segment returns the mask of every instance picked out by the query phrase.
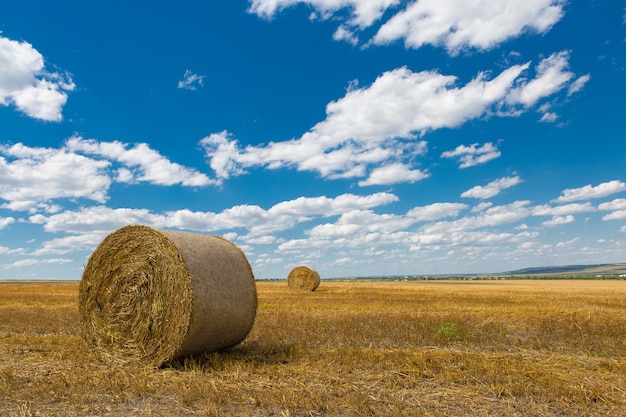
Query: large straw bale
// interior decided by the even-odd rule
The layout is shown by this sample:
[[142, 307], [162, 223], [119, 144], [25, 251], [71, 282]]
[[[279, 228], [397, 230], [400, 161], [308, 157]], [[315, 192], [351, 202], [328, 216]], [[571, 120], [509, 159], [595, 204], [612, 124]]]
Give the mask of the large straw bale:
[[314, 291], [320, 284], [320, 275], [316, 270], [307, 266], [302, 265], [296, 267], [288, 274], [287, 281], [289, 287], [294, 290], [307, 291]]
[[244, 340], [253, 325], [257, 306], [257, 293], [252, 270], [243, 252], [236, 246], [223, 238], [185, 232], [156, 230], [146, 226], [127, 226], [112, 233], [103, 240], [91, 256], [85, 268], [79, 288], [79, 310], [83, 336], [99, 356], [117, 363], [137, 362], [157, 367], [175, 358], [228, 348]]

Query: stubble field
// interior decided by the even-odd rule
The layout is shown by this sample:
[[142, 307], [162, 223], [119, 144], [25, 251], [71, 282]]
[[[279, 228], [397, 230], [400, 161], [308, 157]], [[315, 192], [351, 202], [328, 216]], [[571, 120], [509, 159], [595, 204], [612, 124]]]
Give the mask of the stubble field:
[[464, 416], [626, 416], [626, 281], [539, 281], [323, 281], [314, 293], [291, 292], [285, 281], [257, 281], [259, 305], [254, 327], [245, 342], [227, 351], [181, 360], [158, 369], [129, 366], [121, 368], [99, 361], [80, 337], [77, 309], [78, 282], [0, 283], [0, 416]]

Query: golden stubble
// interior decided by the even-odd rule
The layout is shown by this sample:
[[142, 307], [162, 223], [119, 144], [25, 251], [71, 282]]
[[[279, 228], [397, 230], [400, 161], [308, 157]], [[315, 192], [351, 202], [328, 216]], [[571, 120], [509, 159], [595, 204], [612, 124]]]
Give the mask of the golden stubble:
[[313, 293], [292, 292], [284, 281], [257, 281], [258, 313], [252, 330], [243, 343], [231, 349], [178, 360], [155, 369], [131, 363], [119, 368], [97, 359], [80, 336], [77, 303], [78, 283], [0, 283], [0, 416], [232, 416], [360, 416], [383, 415], [414, 416], [502, 415], [513, 416], [554, 416], [559, 415], [626, 416], [626, 281], [536, 281], [433, 281], [426, 282], [326, 281]]

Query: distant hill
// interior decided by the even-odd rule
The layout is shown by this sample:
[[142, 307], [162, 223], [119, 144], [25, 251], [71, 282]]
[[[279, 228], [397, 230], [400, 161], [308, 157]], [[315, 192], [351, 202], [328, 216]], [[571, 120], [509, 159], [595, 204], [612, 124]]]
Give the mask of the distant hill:
[[622, 275], [626, 274], [626, 263], [620, 263], [616, 264], [607, 264], [585, 265], [574, 265], [552, 266], [526, 268], [502, 273], [505, 275], [557, 275], [561, 274], [576, 275]]

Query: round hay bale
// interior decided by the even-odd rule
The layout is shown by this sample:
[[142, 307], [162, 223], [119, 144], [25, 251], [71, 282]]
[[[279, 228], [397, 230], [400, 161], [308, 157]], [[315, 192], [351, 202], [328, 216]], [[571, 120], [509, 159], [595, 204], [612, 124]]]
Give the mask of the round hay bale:
[[290, 288], [294, 290], [307, 291], [313, 291], [318, 288], [320, 281], [320, 277], [319, 273], [315, 270], [307, 266], [298, 266], [292, 270], [289, 274], [287, 278], [287, 282]]
[[83, 336], [100, 357], [118, 363], [136, 362], [157, 367], [175, 358], [228, 348], [243, 341], [251, 329], [256, 314], [257, 294], [252, 270], [243, 252], [236, 246], [223, 238], [185, 232], [156, 230], [146, 226], [127, 226], [108, 235], [89, 258], [79, 286], [79, 310]]

